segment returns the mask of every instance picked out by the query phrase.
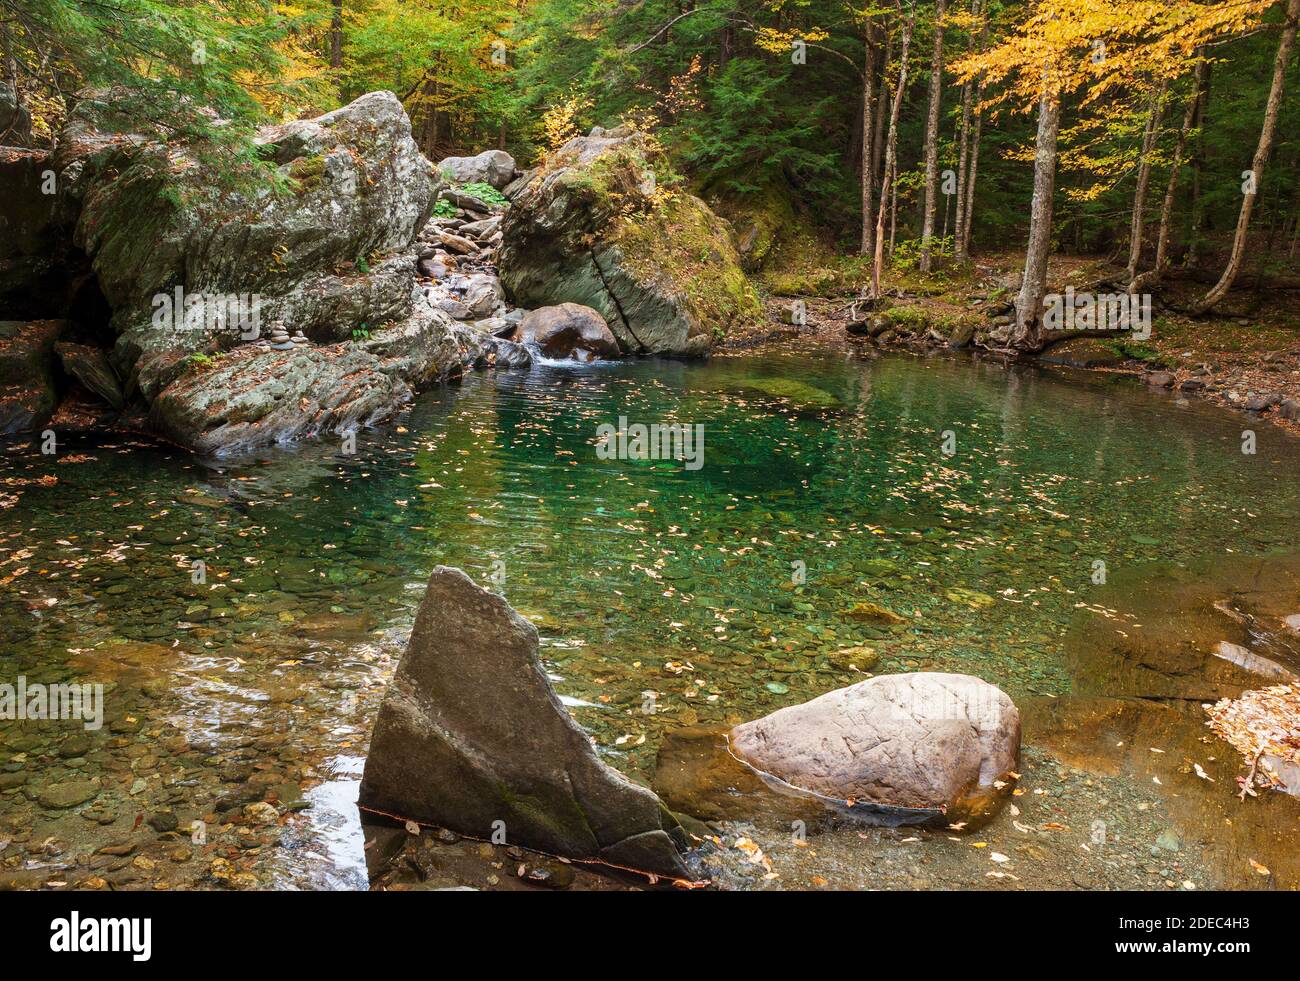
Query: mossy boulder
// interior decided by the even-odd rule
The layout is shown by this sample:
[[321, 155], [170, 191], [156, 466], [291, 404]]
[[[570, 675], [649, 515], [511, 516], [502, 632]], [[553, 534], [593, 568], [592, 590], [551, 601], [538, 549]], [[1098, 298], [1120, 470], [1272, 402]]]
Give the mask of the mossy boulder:
[[503, 286], [517, 304], [532, 307], [576, 302], [602, 313], [625, 352], [702, 356], [732, 329], [750, 325], [761, 317], [761, 305], [744, 272], [725, 223], [700, 199], [675, 189], [666, 189], [656, 172], [657, 154], [645, 137], [625, 128], [609, 131], [597, 128], [588, 136], [575, 138], [556, 151], [515, 195], [503, 226], [504, 240], [500, 254]]
[[792, 190], [784, 183], [774, 183], [748, 193], [729, 191], [705, 192], [704, 196], [716, 212], [729, 222], [733, 231], [733, 240], [744, 269], [748, 272], [757, 272], [778, 258], [784, 246], [798, 237], [803, 226], [796, 214]]
[[[321, 117], [262, 128], [252, 141], [268, 172], [231, 189], [216, 182], [203, 162], [152, 133], [125, 135], [113, 115], [111, 93], [87, 94], [69, 115], [53, 165], [80, 205], [74, 239], [91, 259], [118, 337], [114, 363], [132, 395], [137, 388], [149, 402], [176, 377], [176, 365], [194, 352], [234, 346], [247, 338], [249, 325], [212, 307], [230, 308], [230, 298], [246, 298], [263, 332], [275, 320], [318, 341], [337, 340], [359, 322], [378, 324], [409, 317], [415, 272], [411, 244], [432, 211], [437, 184], [431, 167], [411, 137], [410, 123], [399, 100], [391, 92], [373, 92]], [[183, 311], [168, 307], [176, 297], [188, 304]]]

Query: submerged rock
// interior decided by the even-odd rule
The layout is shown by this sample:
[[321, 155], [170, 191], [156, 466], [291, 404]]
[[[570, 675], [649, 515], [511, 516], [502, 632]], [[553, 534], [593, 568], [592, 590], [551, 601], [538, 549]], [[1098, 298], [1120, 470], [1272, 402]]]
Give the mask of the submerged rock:
[[644, 137], [627, 129], [608, 131], [595, 129], [590, 136], [574, 138], [552, 154], [523, 188], [513, 191], [512, 206], [504, 221], [500, 261], [503, 284], [517, 306], [536, 307], [572, 302], [593, 308], [604, 317], [624, 351], [702, 357], [731, 328], [751, 324], [761, 315], [761, 305], [746, 278], [724, 223], [699, 199], [679, 191], [663, 192], [659, 188]]
[[602, 316], [596, 310], [573, 303], [565, 303], [557, 306], [539, 308], [527, 313], [515, 329], [511, 338], [518, 343], [536, 345], [547, 358], [568, 358], [584, 362], [618, 358], [620, 354], [618, 343]]
[[657, 797], [601, 762], [586, 734], [570, 718], [551, 687], [539, 662], [537, 629], [498, 596], [478, 587], [460, 570], [438, 566], [432, 574], [410, 640], [379, 713], [360, 790], [361, 808], [405, 820], [430, 823], [481, 839], [500, 839], [562, 857], [598, 862], [673, 878], [691, 878], [678, 851], [686, 836]]
[[1296, 674], [1285, 667], [1270, 659], [1237, 644], [1222, 640], [1216, 646], [1213, 652], [1216, 656], [1262, 678], [1286, 682], [1298, 680]]
[[[1300, 851], [1290, 830], [1300, 822], [1300, 798], [1283, 793], [1263, 793], [1242, 805], [1235, 797], [1247, 768], [1236, 749], [1210, 734], [1201, 705], [1178, 700], [1062, 695], [1027, 699], [1022, 707], [1026, 744], [1050, 753], [1060, 763], [1099, 777], [1121, 776], [1155, 796], [1178, 838], [1194, 858], [1212, 860], [1216, 879], [1206, 884], [1212, 889], [1300, 889]], [[1109, 814], [1102, 813], [1092, 824], [1091, 832], [1109, 840], [1106, 850], [1117, 846]], [[1253, 861], [1271, 870], [1267, 880], [1254, 869]]]
[[1265, 557], [1217, 557], [1184, 569], [1176, 566], [1140, 567], [1116, 572], [1106, 586], [1095, 589], [1092, 600], [1098, 607], [1118, 610], [1127, 623], [1122, 631], [1099, 628], [1099, 617], [1090, 606], [1077, 611], [1065, 643], [1067, 662], [1074, 674], [1076, 694], [1160, 698], [1204, 702], [1239, 696], [1244, 691], [1300, 675], [1300, 656], [1279, 638], [1285, 635], [1285, 620], [1300, 592], [1300, 555], [1277, 555]]
[[37, 797], [38, 803], [49, 809], [63, 809], [77, 806], [97, 796], [100, 790], [99, 784], [95, 781], [82, 779], [49, 784], [42, 788]]
[[960, 820], [975, 825], [992, 816], [1016, 763], [1020, 742], [1019, 712], [1009, 698], [996, 687], [966, 675], [916, 673], [873, 678], [732, 728], [688, 728], [667, 733], [660, 750], [653, 784], [670, 808], [704, 820], [730, 819], [773, 823], [854, 821], [887, 825], [945, 826]]

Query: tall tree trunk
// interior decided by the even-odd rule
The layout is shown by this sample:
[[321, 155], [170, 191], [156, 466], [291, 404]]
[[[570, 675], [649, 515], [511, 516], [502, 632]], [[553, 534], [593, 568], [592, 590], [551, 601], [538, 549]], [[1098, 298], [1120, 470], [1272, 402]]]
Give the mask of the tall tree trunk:
[[1184, 263], [1187, 267], [1194, 267], [1197, 263], [1203, 235], [1205, 212], [1202, 194], [1202, 179], [1205, 166], [1205, 144], [1206, 120], [1212, 71], [1212, 64], [1207, 63], [1198, 89], [1194, 127], [1197, 132], [1197, 138], [1191, 160], [1192, 168], [1192, 198], [1190, 212], [1190, 224], [1188, 232], [1188, 248]]
[[1252, 163], [1252, 175], [1245, 187], [1229, 260], [1219, 281], [1190, 311], [1194, 315], [1203, 314], [1220, 302], [1230, 289], [1241, 267], [1251, 215], [1264, 175], [1264, 170], [1271, 152], [1285, 84], [1285, 76], [1300, 24], [1300, 0], [1288, 0], [1284, 24], [1274, 65], [1274, 70], [1259, 140]]
[[342, 64], [343, 5], [343, 0], [332, 0], [332, 10], [329, 37], [330, 44], [329, 57], [329, 66], [333, 69], [341, 68]]
[[1133, 212], [1131, 218], [1129, 259], [1127, 265], [1127, 277], [1130, 282], [1136, 277], [1141, 255], [1145, 226], [1144, 216], [1151, 171], [1151, 161], [1159, 136], [1160, 121], [1162, 116], [1166, 82], [1162, 79], [1157, 88], [1152, 94], [1144, 130], [1133, 203]]
[[[954, 255], [959, 256], [964, 252], [962, 219], [964, 215], [966, 178], [969, 155], [969, 143], [971, 124], [972, 83], [968, 80], [962, 87], [961, 113], [958, 138], [959, 150], [957, 173], [956, 204], [956, 217], [954, 229]], [[947, 222], [947, 211], [945, 207], [945, 235]]]
[[943, 21], [947, 0], [936, 0], [935, 15], [935, 30], [929, 91], [929, 102], [925, 138], [925, 182], [920, 259], [919, 266], [921, 272], [928, 273], [932, 267], [932, 243], [937, 185], [937, 150], [943, 67]]
[[890, 221], [890, 231], [887, 252], [889, 258], [892, 262], [895, 253], [898, 207], [898, 164], [896, 155], [891, 167], [891, 196], [889, 209]]
[[[964, 214], [959, 216], [958, 221], [961, 237], [957, 258], [958, 262], [965, 262], [969, 255], [973, 219], [974, 201], [982, 125], [982, 104], [986, 87], [982, 74], [975, 88], [973, 113], [974, 117], [969, 166], [964, 195]], [[983, 52], [987, 45], [987, 19], [985, 5], [977, 2], [973, 5], [981, 16], [979, 51]]]
[[893, 34], [886, 28], [885, 48], [879, 72], [880, 84], [877, 95], [873, 139], [873, 156], [872, 163], [876, 186], [882, 186], [885, 176], [882, 168], [883, 160], [884, 126], [889, 107], [892, 103], [892, 90], [887, 76], [893, 53]]
[[1042, 345], [1041, 318], [1046, 285], [1051, 237], [1054, 186], [1060, 118], [1059, 97], [1046, 86], [1040, 102], [1034, 168], [1034, 181], [1029, 236], [1022, 285], [1016, 301], [1016, 319], [1008, 342], [1011, 347], [1023, 351], [1038, 350]]
[[872, 167], [873, 151], [873, 94], [875, 50], [874, 21], [868, 16], [864, 28], [865, 65], [863, 74], [861, 128], [861, 230], [860, 255], [873, 255], [875, 250], [874, 233], [875, 222], [872, 203], [874, 176]]
[[1175, 201], [1178, 179], [1188, 138], [1196, 116], [1202, 77], [1207, 64], [1202, 60], [1197, 63], [1194, 88], [1186, 106], [1170, 167], [1170, 171], [1162, 204], [1157, 240], [1155, 260], [1153, 268], [1144, 274], [1131, 278], [1128, 292], [1133, 295], [1160, 282], [1168, 263], [1167, 251], [1173, 207]]
[[883, 230], [884, 218], [890, 190], [894, 190], [896, 201], [896, 179], [897, 126], [907, 79], [908, 55], [914, 22], [914, 11], [909, 11], [902, 24], [901, 52], [899, 62], [899, 76], [894, 92], [894, 98], [891, 108], [885, 155], [885, 176], [882, 188], [877, 225], [872, 282], [872, 298], [880, 297], [880, 280], [883, 264]]

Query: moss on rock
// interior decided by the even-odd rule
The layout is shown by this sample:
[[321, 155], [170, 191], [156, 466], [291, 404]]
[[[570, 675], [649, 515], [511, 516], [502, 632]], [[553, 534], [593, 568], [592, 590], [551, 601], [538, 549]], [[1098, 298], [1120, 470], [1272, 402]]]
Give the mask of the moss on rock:
[[761, 305], [745, 274], [725, 224], [699, 199], [676, 188], [677, 180], [653, 146], [640, 134], [624, 130], [607, 133], [598, 129], [561, 147], [538, 169], [528, 186], [516, 195], [503, 227], [505, 241], [500, 258], [503, 283], [514, 301], [528, 307], [571, 302], [594, 308], [603, 314], [625, 351], [700, 356], [735, 327], [749, 326], [761, 317]]

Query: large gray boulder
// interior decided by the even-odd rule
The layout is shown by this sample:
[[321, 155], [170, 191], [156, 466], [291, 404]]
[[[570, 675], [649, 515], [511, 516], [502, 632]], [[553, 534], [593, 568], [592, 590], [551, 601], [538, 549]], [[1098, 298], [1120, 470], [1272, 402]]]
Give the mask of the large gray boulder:
[[691, 878], [677, 849], [686, 842], [680, 827], [652, 792], [637, 785], [600, 761], [587, 735], [573, 722], [551, 687], [539, 660], [537, 629], [498, 596], [478, 587], [460, 570], [438, 566], [432, 574], [409, 643], [379, 712], [358, 798], [362, 808], [401, 819], [429, 823], [486, 840], [503, 830], [508, 842], [568, 858], [591, 861], [677, 879]]
[[159, 394], [150, 411], [155, 429], [201, 454], [228, 455], [264, 446], [367, 427], [389, 418], [413, 397], [407, 384], [383, 372], [376, 358], [344, 344], [325, 348], [297, 348], [286, 352], [245, 346], [222, 359], [213, 367], [196, 369], [181, 375]]
[[503, 239], [498, 258], [505, 292], [518, 305], [530, 308], [571, 302], [593, 308], [601, 314], [626, 352], [702, 357], [731, 330], [756, 321], [762, 308], [743, 272], [725, 225], [701, 200], [683, 192], [659, 189], [652, 152], [641, 135], [625, 129], [607, 131], [596, 129], [587, 137], [576, 137], [554, 152], [523, 187], [514, 191], [502, 228]]
[[731, 752], [742, 761], [796, 789], [836, 800], [954, 814], [967, 809], [971, 801], [988, 798], [1015, 768], [1020, 742], [1020, 718], [1016, 706], [1000, 689], [972, 676], [924, 672], [875, 677], [735, 727], [730, 734]]
[[620, 354], [618, 343], [602, 316], [596, 310], [573, 303], [565, 303], [557, 306], [545, 307], [528, 312], [514, 330], [511, 339], [518, 343], [536, 346], [547, 358], [568, 359], [586, 362], [619, 358]]
[[[62, 211], [32, 215], [33, 237], [70, 212], [68, 246], [88, 258], [112, 314], [113, 347], [109, 372], [88, 350], [73, 351], [70, 370], [110, 402], [143, 403], [159, 432], [204, 454], [225, 454], [384, 421], [400, 410], [419, 387], [457, 376], [468, 366], [528, 365], [529, 353], [508, 341], [479, 338], [433, 308], [416, 282], [417, 235], [429, 219], [440, 184], [411, 136], [410, 122], [393, 93], [373, 92], [330, 114], [259, 129], [253, 142], [278, 179], [222, 187], [187, 150], [168, 144], [164, 132], [129, 132], [132, 122], [115, 115], [113, 92], [84, 93], [72, 109], [52, 160], [14, 160], [14, 184], [28, 196], [36, 167], [55, 170]], [[479, 307], [495, 310], [502, 291], [489, 282], [480, 289]], [[301, 337], [293, 347], [266, 341], [275, 325]], [[22, 269], [25, 284], [39, 269]], [[118, 399], [106, 383], [120, 381]]]
[[152, 424], [162, 433], [203, 455], [224, 456], [312, 437], [349, 432], [390, 420], [424, 386], [460, 375], [466, 367], [527, 367], [532, 361], [527, 350], [508, 341], [484, 336], [454, 323], [420, 296], [412, 300], [413, 315], [360, 341], [275, 350], [265, 345], [244, 345], [210, 363], [183, 369], [157, 397], [151, 409]]
[[370, 327], [409, 316], [414, 267], [411, 244], [431, 213], [437, 185], [431, 168], [411, 137], [409, 119], [391, 92], [374, 92], [324, 116], [261, 129], [253, 140], [264, 158], [275, 167], [284, 188], [277, 192], [267, 182], [235, 193], [213, 185], [206, 169], [180, 151], [148, 139], [108, 133], [112, 101], [92, 95], [79, 102], [70, 117], [55, 163], [80, 203], [75, 242], [90, 256], [100, 285], [114, 312], [119, 372], [151, 400], [170, 380], [168, 372], [177, 360], [211, 345], [234, 346], [247, 332], [247, 323], [220, 322], [215, 316], [183, 317], [169, 305], [178, 287], [190, 297], [258, 297], [262, 328], [277, 320], [319, 341], [337, 340], [363, 324]]
[[516, 162], [509, 154], [501, 150], [489, 150], [474, 156], [454, 156], [443, 159], [437, 166], [439, 172], [459, 184], [478, 183], [486, 183], [499, 190], [503, 189], [514, 180], [516, 172]]

